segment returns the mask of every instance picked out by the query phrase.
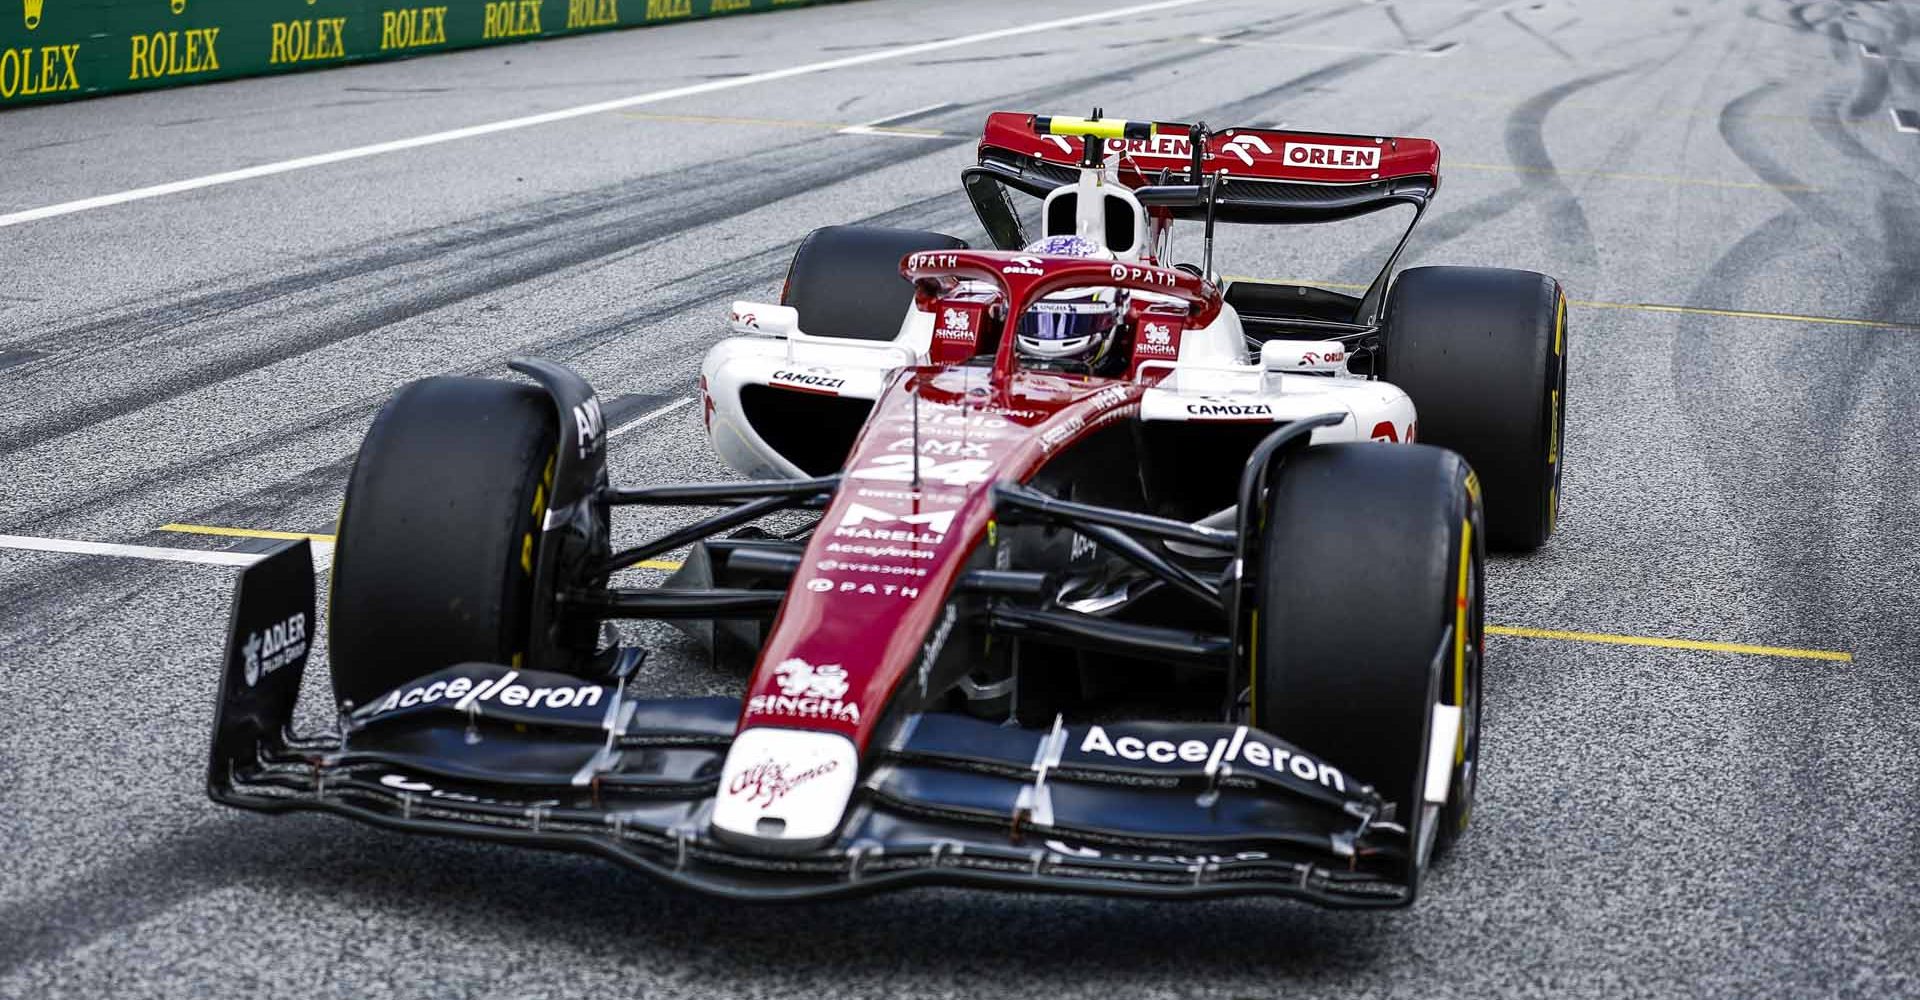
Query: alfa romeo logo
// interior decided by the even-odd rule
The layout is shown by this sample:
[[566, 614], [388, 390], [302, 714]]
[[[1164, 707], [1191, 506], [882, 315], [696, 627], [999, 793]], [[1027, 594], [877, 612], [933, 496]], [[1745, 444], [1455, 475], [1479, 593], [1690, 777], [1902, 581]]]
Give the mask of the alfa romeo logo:
[[256, 685], [260, 675], [260, 653], [263, 642], [258, 632], [250, 633], [248, 641], [242, 645], [244, 679], [249, 687]]

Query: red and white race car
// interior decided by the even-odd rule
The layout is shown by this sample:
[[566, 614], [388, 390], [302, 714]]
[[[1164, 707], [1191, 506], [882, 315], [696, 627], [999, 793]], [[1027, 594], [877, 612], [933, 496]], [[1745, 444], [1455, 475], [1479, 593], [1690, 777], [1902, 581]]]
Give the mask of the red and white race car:
[[[626, 489], [610, 486], [598, 398], [578, 375], [547, 361], [514, 362], [536, 384], [439, 377], [409, 385], [378, 416], [354, 465], [334, 556], [330, 665], [340, 733], [301, 739], [288, 731], [313, 619], [313, 576], [301, 542], [248, 569], [237, 598], [209, 777], [214, 799], [244, 808], [329, 810], [392, 828], [597, 852], [704, 891], [758, 898], [843, 893], [930, 882], [1169, 896], [1275, 892], [1335, 905], [1402, 905], [1413, 899], [1430, 856], [1466, 830], [1478, 763], [1484, 547], [1538, 547], [1556, 522], [1565, 382], [1565, 301], [1557, 282], [1531, 272], [1387, 266], [1365, 295], [1216, 278], [1210, 253], [1215, 224], [1304, 224], [1409, 204], [1417, 221], [1439, 183], [1433, 142], [1120, 121], [995, 114], [964, 184], [998, 250], [977, 250], [942, 234], [840, 227], [816, 231], [798, 249], [781, 304], [738, 303], [701, 376], [712, 447], [749, 482]], [[748, 673], [741, 698], [665, 697], [633, 681], [644, 651], [618, 644], [605, 622], [621, 618], [674, 620]], [[610, 546], [612, 511], [629, 505], [718, 506], [722, 512], [620, 552]], [[684, 549], [684, 565], [652, 586], [613, 586], [613, 576]], [[1187, 223], [1204, 227], [1199, 263], [1167, 261], [1170, 232]]]

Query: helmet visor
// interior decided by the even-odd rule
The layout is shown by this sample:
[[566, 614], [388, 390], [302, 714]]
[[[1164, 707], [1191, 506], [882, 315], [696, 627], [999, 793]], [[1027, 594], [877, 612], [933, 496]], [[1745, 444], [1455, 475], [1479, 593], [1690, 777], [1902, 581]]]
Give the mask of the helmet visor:
[[1017, 336], [1036, 345], [1063, 348], [1081, 347], [1091, 338], [1102, 338], [1113, 330], [1119, 316], [1113, 304], [1097, 302], [1043, 302], [1030, 307], [1021, 318], [1018, 325]]

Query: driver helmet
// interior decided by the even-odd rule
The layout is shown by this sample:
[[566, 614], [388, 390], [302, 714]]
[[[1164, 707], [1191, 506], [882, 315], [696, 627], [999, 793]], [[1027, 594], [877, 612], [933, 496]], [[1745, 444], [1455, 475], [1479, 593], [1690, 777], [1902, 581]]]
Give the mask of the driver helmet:
[[[1107, 357], [1116, 341], [1124, 311], [1116, 290], [1107, 288], [1073, 288], [1054, 293], [1029, 306], [1019, 320], [1015, 332], [1015, 345], [1019, 354], [1044, 364], [1086, 366], [1089, 370]], [[1093, 259], [1115, 259], [1112, 253], [1092, 240], [1077, 235], [1048, 237], [1025, 248], [1028, 254]]]

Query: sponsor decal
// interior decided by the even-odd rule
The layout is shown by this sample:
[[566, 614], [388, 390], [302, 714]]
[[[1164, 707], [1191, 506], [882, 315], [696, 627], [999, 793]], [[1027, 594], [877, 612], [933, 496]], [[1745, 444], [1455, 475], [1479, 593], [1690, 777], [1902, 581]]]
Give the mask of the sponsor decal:
[[902, 490], [857, 486], [854, 495], [875, 500], [888, 500], [911, 503], [935, 503], [953, 506], [964, 503], [968, 497], [963, 493], [950, 493], [928, 490]]
[[1265, 861], [1272, 857], [1267, 851], [1243, 851], [1232, 854], [1139, 854], [1110, 852], [1094, 847], [1069, 845], [1059, 840], [1046, 840], [1045, 845], [1048, 850], [1070, 857], [1089, 859], [1102, 859], [1126, 863], [1160, 864], [1187, 867], [1235, 862]]
[[954, 308], [943, 309], [942, 318], [943, 331], [951, 331], [956, 334], [964, 335], [971, 333], [972, 319], [967, 311]]
[[913, 254], [909, 260], [909, 268], [916, 270], [947, 270], [959, 267], [959, 258], [956, 254], [924, 252]]
[[[80, 90], [77, 72], [81, 48], [80, 44], [0, 49], [0, 98], [25, 97]], [[37, 14], [32, 20], [37, 24]]]
[[[896, 514], [855, 502], [849, 504], [834, 532], [835, 537], [902, 543], [939, 544], [951, 529], [957, 510], [940, 510], [906, 514]], [[903, 528], [874, 527], [884, 525], [903, 525]]]
[[827, 719], [857, 725], [861, 716], [859, 704], [845, 699], [849, 689], [846, 672], [840, 665], [815, 666], [800, 658], [791, 658], [781, 662], [773, 671], [780, 693], [756, 695], [749, 700], [748, 714], [782, 715], [811, 719]]
[[[1014, 409], [987, 403], [970, 405], [923, 400], [920, 407], [924, 413], [949, 414], [959, 417], [977, 418], [973, 426], [1005, 426], [1004, 422], [989, 425], [977, 421], [984, 416], [1010, 417], [1016, 419], [1038, 419], [1047, 415], [1044, 411], [1029, 409]], [[903, 411], [894, 415], [900, 422], [911, 422], [910, 412]]]
[[[1108, 151], [1129, 159], [1147, 159], [1191, 162], [1193, 151], [1191, 140], [1187, 136], [1161, 135], [1150, 139], [1140, 140], [1108, 139], [1107, 144]], [[1255, 161], [1255, 152], [1270, 156], [1273, 150], [1263, 137], [1255, 134], [1240, 134], [1222, 144], [1220, 155], [1232, 155], [1250, 167]], [[1204, 159], [1212, 159], [1217, 155], [1208, 150], [1202, 154]]]
[[561, 803], [553, 799], [534, 801], [516, 800], [506, 800], [474, 795], [462, 792], [438, 788], [426, 781], [397, 774], [385, 774], [378, 780], [382, 786], [393, 789], [427, 795], [432, 798], [474, 804], [507, 805], [525, 807], [537, 806], [554, 807]]
[[23, 20], [26, 30], [31, 31], [36, 30], [42, 19], [44, 0], [24, 0], [23, 11]]
[[1346, 355], [1343, 351], [1334, 350], [1323, 352], [1303, 352], [1298, 367], [1306, 367], [1321, 364], [1337, 364], [1344, 363]]
[[954, 605], [950, 603], [945, 606], [942, 619], [924, 648], [917, 673], [919, 686], [922, 696], [926, 695], [929, 689], [931, 671], [944, 647], [950, 637], [957, 620], [957, 611]]
[[801, 784], [836, 770], [839, 766], [838, 760], [828, 760], [809, 768], [789, 772], [785, 764], [767, 759], [736, 774], [727, 789], [729, 795], [746, 797], [749, 803], [765, 809]]
[[776, 666], [775, 677], [783, 695], [798, 697], [816, 697], [837, 700], [844, 698], [849, 688], [844, 667], [837, 665], [814, 666], [801, 659], [792, 658]]
[[1049, 452], [1067, 441], [1086, 427], [1086, 417], [1076, 414], [1050, 426], [1040, 434], [1040, 443], [1043, 451]]
[[[647, 0], [645, 19], [649, 21], [691, 17], [693, 12], [691, 0]], [[725, 9], [742, 9], [734, 5], [724, 7], [717, 1], [711, 12], [718, 13]]]
[[1070, 562], [1077, 562], [1094, 557], [1097, 553], [1098, 547], [1094, 540], [1076, 532], [1071, 532], [1071, 543]]
[[1011, 261], [1002, 268], [1004, 274], [1016, 274], [1032, 276], [1037, 276], [1046, 273], [1042, 267], [1043, 259], [1038, 257], [1024, 255], [1013, 257]]
[[1192, 156], [1192, 142], [1187, 136], [1159, 135], [1149, 139], [1107, 139], [1107, 147], [1109, 154], [1119, 154], [1126, 158], [1190, 161]]
[[1250, 134], [1243, 134], [1233, 138], [1222, 147], [1223, 154], [1231, 154], [1237, 157], [1247, 166], [1252, 166], [1255, 159], [1252, 151], [1257, 150], [1263, 155], [1272, 155], [1272, 148], [1261, 136]]
[[1136, 281], [1152, 285], [1171, 288], [1177, 286], [1178, 280], [1175, 273], [1157, 268], [1151, 268], [1115, 263], [1110, 267], [1110, 275], [1116, 281]]
[[756, 313], [730, 312], [730, 323], [742, 325], [755, 330], [760, 329]]
[[805, 587], [812, 593], [835, 593], [845, 595], [881, 596], [916, 600], [921, 592], [918, 587], [889, 584], [862, 583], [850, 580], [839, 580], [823, 577], [814, 577], [806, 582]]
[[[922, 439], [919, 443], [918, 454], [948, 457], [973, 458], [989, 458], [989, 441], [971, 441], [967, 440], [947, 441]], [[914, 447], [914, 439], [910, 437], [897, 440], [888, 445], [887, 452], [912, 451]]]
[[1183, 740], [1143, 739], [1129, 734], [1112, 739], [1101, 725], [1090, 726], [1079, 744], [1079, 752], [1150, 764], [1204, 764], [1210, 768], [1243, 760], [1249, 765], [1315, 783], [1342, 792], [1347, 791], [1344, 776], [1339, 770], [1299, 752], [1269, 744], [1244, 728], [1231, 737], [1220, 737], [1214, 740], [1190, 739]]
[[992, 474], [992, 461], [983, 459], [966, 459], [944, 462], [936, 461], [925, 456], [889, 454], [874, 457], [866, 466], [849, 473], [849, 478], [873, 481], [900, 482], [913, 482], [916, 468], [921, 479], [953, 487], [963, 487], [988, 481]]
[[[1370, 436], [1372, 440], [1390, 443], [1400, 443], [1403, 439], [1398, 433], [1395, 425], [1389, 421], [1379, 421], [1373, 429]], [[1404, 438], [1404, 442], [1411, 443], [1415, 440], [1415, 424], [1410, 424]]]
[[498, 0], [484, 4], [483, 40], [535, 36], [542, 32], [540, 16], [543, 0]]
[[219, 70], [217, 40], [221, 29], [216, 27], [158, 32], [148, 35], [135, 35], [130, 39], [131, 63], [128, 79], [132, 81], [173, 77]]
[[1148, 346], [1156, 348], [1166, 348], [1171, 346], [1172, 333], [1169, 325], [1158, 323], [1148, 323], [1143, 325], [1143, 342]]
[[437, 6], [382, 11], [381, 51], [411, 49], [447, 43], [445, 28], [447, 6]]
[[1288, 142], [1284, 146], [1282, 156], [1287, 166], [1337, 170], [1374, 171], [1379, 168], [1380, 150], [1377, 146], [1359, 146]]
[[1266, 403], [1238, 403], [1219, 401], [1206, 401], [1186, 404], [1186, 410], [1189, 415], [1206, 418], [1267, 418], [1273, 416], [1273, 405]]
[[837, 395], [839, 390], [845, 386], [845, 379], [819, 373], [829, 372], [831, 369], [819, 368], [803, 372], [781, 370], [774, 372], [771, 378], [773, 384], [824, 392]]
[[[617, 0], [568, 0], [568, 9], [566, 27], [570, 29], [610, 26], [619, 23]], [[676, 6], [687, 7], [690, 15], [690, 0], [681, 0]], [[684, 14], [669, 14], [664, 16], [688, 16]], [[649, 18], [653, 14], [650, 3]]]
[[605, 688], [595, 684], [531, 686], [514, 683], [520, 676], [519, 671], [510, 671], [497, 679], [458, 676], [448, 680], [437, 680], [389, 693], [388, 698], [366, 714], [369, 719], [396, 709], [430, 705], [444, 701], [453, 701], [454, 707], [464, 710], [489, 702], [512, 708], [543, 708], [560, 709], [592, 707], [600, 704]]
[[[936, 412], [939, 408], [930, 403], [922, 405], [919, 425], [923, 433], [962, 435], [1001, 431], [1009, 426], [1009, 422], [997, 416], [968, 412], [956, 407], [948, 407], [945, 412]], [[905, 425], [910, 429], [914, 422], [911, 411], [892, 415], [890, 419], [896, 424]]]
[[850, 555], [878, 559], [904, 559], [927, 560], [935, 558], [936, 553], [926, 549], [911, 549], [893, 545], [869, 545], [834, 542], [827, 545], [825, 551], [842, 555]]
[[345, 57], [344, 37], [347, 17], [296, 20], [272, 23], [271, 31], [270, 64], [286, 64], [321, 61]]
[[298, 612], [260, 631], [250, 632], [248, 640], [242, 646], [244, 680], [248, 687], [254, 687], [261, 678], [304, 656], [307, 650], [307, 616], [305, 612]]
[[832, 572], [836, 571], [861, 574], [887, 576], [902, 576], [925, 577], [927, 573], [926, 569], [905, 565], [843, 562], [832, 559], [826, 559], [816, 562], [816, 569], [825, 572]]
[[572, 407], [572, 413], [577, 432], [579, 457], [584, 460], [595, 450], [604, 444], [604, 417], [597, 397], [589, 397], [585, 402]]

